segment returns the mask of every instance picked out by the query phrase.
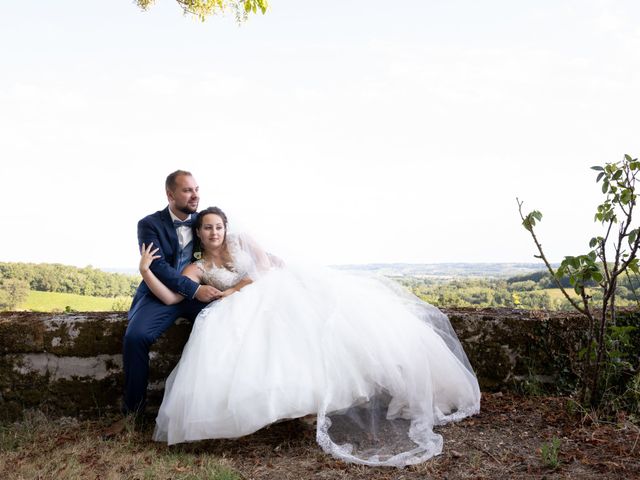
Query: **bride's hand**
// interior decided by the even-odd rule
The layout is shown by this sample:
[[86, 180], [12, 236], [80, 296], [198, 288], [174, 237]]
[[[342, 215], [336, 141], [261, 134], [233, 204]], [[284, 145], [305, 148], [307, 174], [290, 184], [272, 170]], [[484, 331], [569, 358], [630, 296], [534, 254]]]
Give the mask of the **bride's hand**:
[[224, 298], [227, 297], [236, 292], [236, 289], [234, 288], [229, 288], [221, 292], [220, 298]]
[[142, 242], [141, 251], [141, 256], [139, 266], [139, 270], [141, 274], [149, 270], [151, 263], [156, 259], [161, 258], [161, 256], [155, 254], [159, 251], [159, 247], [152, 250], [153, 246], [153, 241], [147, 246]]
[[209, 285], [201, 285], [197, 290], [195, 295], [195, 299], [201, 302], [205, 303], [209, 303], [220, 298], [221, 298], [222, 292], [214, 287]]

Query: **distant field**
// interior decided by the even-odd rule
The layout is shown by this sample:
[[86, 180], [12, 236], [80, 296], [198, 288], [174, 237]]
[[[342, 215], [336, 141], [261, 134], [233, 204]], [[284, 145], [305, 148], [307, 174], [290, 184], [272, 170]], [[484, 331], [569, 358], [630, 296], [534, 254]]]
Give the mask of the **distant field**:
[[[549, 289], [539, 290], [537, 291], [547, 292], [552, 300], [553, 301], [566, 301], [564, 296], [559, 288], [554, 289]], [[627, 299], [618, 297], [616, 300], [616, 305], [620, 307], [633, 306], [638, 306], [637, 302], [631, 299]], [[579, 301], [579, 297], [572, 288], [568, 288], [567, 291], [572, 298]], [[593, 305], [597, 307], [600, 305], [600, 301], [594, 301]], [[590, 294], [596, 290], [588, 289], [586, 291]], [[567, 305], [566, 309], [572, 309]], [[581, 299], [580, 301], [577, 303], [581, 303]]]
[[86, 296], [74, 294], [51, 292], [30, 291], [29, 295], [25, 303], [19, 306], [19, 310], [36, 311], [40, 312], [63, 311], [68, 307], [72, 310], [79, 311], [111, 311], [115, 301], [122, 301], [122, 299]]
[[[565, 298], [560, 289], [558, 288], [551, 289], [537, 290], [540, 291], [547, 292], [552, 299], [560, 299], [564, 300]], [[572, 298], [577, 299], [581, 298], [574, 292], [573, 288], [567, 288], [566, 290]], [[591, 294], [592, 289], [587, 289], [587, 293]], [[622, 299], [618, 299], [617, 302], [622, 301]]]
[[[552, 289], [537, 290], [539, 291], [548, 293], [552, 300], [564, 300], [566, 296], [564, 296], [559, 288], [554, 288]], [[567, 291], [572, 298], [579, 299], [578, 295], [574, 292], [572, 288], [568, 288]]]

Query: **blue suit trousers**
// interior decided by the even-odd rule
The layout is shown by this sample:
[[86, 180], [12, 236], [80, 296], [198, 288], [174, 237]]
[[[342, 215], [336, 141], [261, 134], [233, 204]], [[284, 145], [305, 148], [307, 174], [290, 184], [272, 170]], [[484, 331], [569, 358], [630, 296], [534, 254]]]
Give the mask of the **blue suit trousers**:
[[135, 298], [128, 316], [129, 321], [123, 340], [123, 364], [125, 379], [124, 404], [123, 409], [125, 413], [134, 413], [142, 410], [145, 404], [149, 373], [149, 351], [154, 342], [181, 316], [192, 321], [206, 304], [195, 300], [186, 300], [174, 305], [165, 305], [150, 293], [145, 293], [139, 298]]

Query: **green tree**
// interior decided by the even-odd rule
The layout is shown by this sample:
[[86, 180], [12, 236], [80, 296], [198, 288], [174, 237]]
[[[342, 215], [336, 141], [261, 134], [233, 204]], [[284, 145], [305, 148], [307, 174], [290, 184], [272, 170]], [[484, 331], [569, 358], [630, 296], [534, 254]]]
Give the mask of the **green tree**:
[[513, 282], [509, 284], [508, 289], [510, 291], [531, 291], [535, 290], [539, 287], [535, 282], [531, 280], [525, 281]]
[[5, 310], [12, 310], [16, 308], [26, 300], [29, 292], [29, 283], [23, 280], [13, 279], [4, 279], [0, 281], [0, 309]]
[[[264, 15], [268, 7], [268, 0], [175, 0], [183, 9], [186, 14], [194, 15], [204, 21], [209, 16], [223, 13], [230, 10], [234, 12], [237, 20], [240, 22], [246, 20], [249, 14], [255, 14], [259, 11]], [[139, 7], [146, 11], [155, 1], [154, 0], [135, 0]]]
[[112, 297], [123, 296], [127, 297], [133, 295], [140, 280], [139, 276], [128, 275], [104, 272], [90, 266], [83, 268], [57, 264], [0, 263], [0, 278], [12, 278], [27, 281], [31, 290], [70, 293], [93, 296]]
[[[576, 256], [566, 256], [556, 270], [551, 266], [534, 231], [535, 224], [543, 218], [541, 212], [535, 210], [525, 215], [522, 210], [523, 202], [516, 198], [523, 227], [530, 233], [538, 251], [536, 257], [542, 260], [568, 302], [586, 318], [587, 324], [586, 345], [582, 352], [581, 390], [580, 401], [596, 406], [604, 406], [604, 395], [608, 390], [610, 373], [606, 367], [615, 368], [613, 348], [610, 335], [616, 332], [616, 297], [619, 280], [628, 270], [638, 275], [639, 267], [637, 255], [640, 244], [640, 228], [633, 226], [634, 214], [637, 199], [636, 186], [637, 176], [640, 172], [640, 162], [625, 154], [623, 161], [592, 167], [597, 173], [596, 183], [600, 183], [604, 201], [597, 208], [594, 219], [602, 225], [602, 235], [594, 237], [589, 242], [590, 251], [585, 254]], [[563, 284], [562, 279], [568, 279], [579, 299], [571, 298]], [[593, 285], [600, 291], [592, 294]]]
[[111, 307], [112, 311], [124, 312], [128, 311], [131, 307], [132, 297], [116, 297], [113, 302]]

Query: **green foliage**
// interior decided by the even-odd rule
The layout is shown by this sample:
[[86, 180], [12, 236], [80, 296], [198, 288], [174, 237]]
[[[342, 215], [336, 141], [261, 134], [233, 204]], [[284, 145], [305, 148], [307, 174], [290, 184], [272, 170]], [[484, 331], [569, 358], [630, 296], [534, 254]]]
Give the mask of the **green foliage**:
[[602, 378], [603, 404], [611, 406], [612, 412], [624, 410], [636, 416], [640, 415], [640, 366], [633, 336], [640, 336], [640, 319], [635, 318], [635, 324], [625, 325], [610, 325], [605, 336], [606, 350]]
[[26, 282], [31, 290], [47, 292], [71, 293], [81, 295], [105, 297], [112, 297], [123, 296], [128, 297], [133, 295], [140, 281], [140, 276], [127, 275], [116, 273], [107, 273], [89, 266], [82, 268], [58, 264], [41, 264], [0, 262], [0, 279], [16, 279]]
[[[640, 168], [640, 162], [626, 154], [622, 161], [591, 168], [597, 172], [596, 183], [600, 183], [604, 200], [596, 209], [594, 220], [603, 226], [603, 233], [590, 239], [588, 252], [582, 255], [566, 256], [555, 271], [548, 261], [534, 230], [536, 222], [542, 219], [541, 213], [535, 210], [525, 215], [522, 211], [522, 202], [517, 200], [523, 226], [530, 234], [540, 254], [535, 256], [543, 260], [549, 272], [569, 303], [587, 319], [584, 348], [579, 352], [582, 363], [580, 400], [609, 413], [620, 408], [637, 409], [637, 404], [620, 404], [619, 399], [624, 398], [630, 376], [640, 368], [637, 352], [633, 352], [631, 336], [637, 329], [634, 325], [622, 326], [617, 324], [616, 308], [620, 305], [617, 297], [627, 298], [631, 295], [640, 304], [630, 272], [637, 277], [640, 270], [640, 261], [637, 257], [640, 240], [640, 227], [633, 227], [634, 211], [638, 195], [635, 187]], [[562, 280], [568, 280], [579, 300], [572, 298], [562, 285]], [[627, 285], [622, 285], [626, 276]]]
[[561, 440], [554, 436], [550, 443], [543, 443], [541, 447], [541, 453], [542, 461], [545, 466], [549, 468], [556, 469], [560, 465], [559, 456], [561, 444]]
[[544, 386], [537, 375], [533, 372], [531, 367], [528, 367], [529, 371], [527, 376], [517, 385], [517, 389], [526, 396], [541, 396], [545, 394], [545, 390]]
[[556, 293], [556, 290], [541, 286], [542, 281], [537, 283], [532, 281], [510, 283], [509, 280], [490, 278], [472, 279], [466, 278], [453, 280], [433, 278], [404, 278], [397, 280], [417, 296], [427, 302], [440, 307], [473, 307], [477, 308], [494, 307], [553, 310], [563, 310], [571, 307], [568, 303], [561, 300]]
[[29, 284], [23, 280], [8, 278], [0, 279], [0, 310], [12, 310], [24, 302], [28, 295], [29, 291]]
[[527, 231], [532, 231], [536, 223], [536, 221], [541, 221], [542, 217], [542, 213], [536, 210], [535, 210], [531, 212], [523, 219], [522, 224]]
[[633, 407], [629, 409], [630, 416], [630, 420], [640, 425], [640, 371], [637, 371], [633, 377], [626, 383], [626, 388], [618, 400], [624, 405]]
[[535, 290], [539, 288], [537, 283], [531, 280], [515, 282], [510, 283], [507, 288], [512, 291], [531, 291]]
[[577, 295], [581, 295], [590, 282], [595, 282], [599, 283], [603, 280], [603, 276], [596, 261], [597, 257], [595, 252], [591, 251], [588, 255], [570, 256], [565, 257], [556, 271], [557, 279], [568, 278], [570, 283]]
[[131, 308], [132, 298], [130, 297], [116, 297], [113, 301], [111, 308], [112, 311], [117, 311], [119, 312], [123, 311], [127, 311]]
[[[557, 288], [557, 279], [550, 275], [550, 273], [546, 270], [538, 270], [540, 271], [529, 273], [531, 274], [520, 275], [507, 279], [507, 283], [510, 284], [532, 281], [536, 284], [536, 289], [548, 289]], [[567, 288], [571, 287], [568, 278], [563, 278], [558, 280], [561, 286]]]
[[[175, 0], [182, 8], [185, 14], [190, 14], [196, 16], [203, 21], [209, 16], [224, 13], [231, 9], [235, 14], [237, 21], [241, 22], [247, 19], [249, 14], [257, 14], [259, 10], [264, 15], [268, 7], [268, 0]], [[144, 10], [148, 10], [155, 0], [136, 0], [137, 5]]]

